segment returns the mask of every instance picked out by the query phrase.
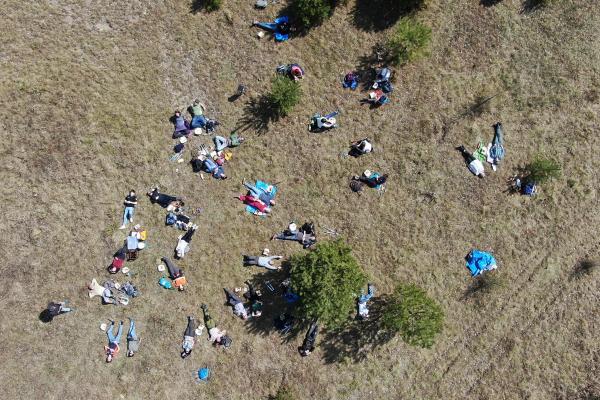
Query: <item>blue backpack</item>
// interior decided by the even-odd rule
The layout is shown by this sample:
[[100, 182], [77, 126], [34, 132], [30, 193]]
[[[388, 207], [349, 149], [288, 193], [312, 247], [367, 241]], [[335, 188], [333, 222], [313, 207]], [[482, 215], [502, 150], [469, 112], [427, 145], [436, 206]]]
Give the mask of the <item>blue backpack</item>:
[[172, 289], [172, 285], [170, 281], [165, 277], [164, 276], [159, 279], [159, 285], [166, 289]]
[[528, 196], [532, 196], [536, 194], [536, 187], [535, 183], [527, 183], [523, 188], [523, 194]]

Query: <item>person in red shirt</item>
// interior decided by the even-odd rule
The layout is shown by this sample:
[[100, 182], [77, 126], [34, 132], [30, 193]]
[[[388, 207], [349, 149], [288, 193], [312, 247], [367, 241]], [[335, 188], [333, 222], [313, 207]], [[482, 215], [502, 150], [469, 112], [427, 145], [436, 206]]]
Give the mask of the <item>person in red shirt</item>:
[[260, 212], [265, 214], [271, 212], [271, 208], [267, 205], [255, 197], [248, 195], [239, 195], [241, 196], [236, 197], [245, 204], [249, 205], [255, 208]]

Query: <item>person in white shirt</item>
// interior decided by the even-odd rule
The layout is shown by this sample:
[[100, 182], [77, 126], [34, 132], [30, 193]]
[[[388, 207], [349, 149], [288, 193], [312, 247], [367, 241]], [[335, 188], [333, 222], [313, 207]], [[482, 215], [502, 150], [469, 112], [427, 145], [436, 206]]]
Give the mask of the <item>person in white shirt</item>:
[[349, 154], [350, 155], [354, 157], [358, 157], [362, 155], [370, 153], [373, 149], [372, 145], [368, 138], [363, 139], [355, 141], [350, 143], [350, 147], [351, 147]]
[[481, 178], [485, 178], [485, 173], [483, 163], [479, 160], [473, 156], [473, 154], [467, 151], [465, 147], [462, 145], [456, 148], [459, 152], [460, 151], [467, 165], [469, 170], [475, 175]]

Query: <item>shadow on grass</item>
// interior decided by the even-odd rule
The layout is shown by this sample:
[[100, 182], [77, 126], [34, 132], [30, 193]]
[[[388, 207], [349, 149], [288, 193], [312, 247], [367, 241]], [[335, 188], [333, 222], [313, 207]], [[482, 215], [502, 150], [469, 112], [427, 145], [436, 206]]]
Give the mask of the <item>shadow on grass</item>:
[[319, 345], [324, 355], [324, 359], [326, 363], [336, 363], [348, 360], [356, 363], [366, 359], [369, 353], [378, 347], [386, 344], [395, 336], [394, 333], [383, 328], [381, 318], [384, 307], [388, 301], [388, 296], [383, 296], [373, 297], [369, 305], [370, 316], [367, 320], [356, 319], [341, 328], [332, 330], [327, 330]]
[[[388, 66], [392, 63], [392, 58], [386, 46], [382, 43], [377, 43], [372, 48], [371, 53], [363, 56], [359, 57], [358, 64], [355, 72], [359, 79], [360, 85], [360, 89], [364, 91], [370, 89], [376, 78], [376, 70], [383, 67]], [[395, 76], [393, 70], [390, 81], [394, 82]]]
[[485, 7], [490, 7], [494, 6], [503, 1], [504, 0], [480, 0], [480, 4]]
[[216, 11], [213, 4], [214, 4], [214, 0], [192, 0], [192, 2], [190, 7], [190, 11], [193, 15], [202, 11], [211, 12]]
[[262, 96], [252, 98], [244, 105], [244, 114], [236, 130], [245, 131], [249, 129], [254, 129], [260, 135], [268, 132], [270, 123], [275, 122], [279, 120], [279, 115], [276, 111], [267, 95], [260, 95]]
[[423, 6], [424, 0], [357, 0], [355, 8], [353, 10], [353, 20], [356, 27], [365, 31], [381, 31], [391, 27], [402, 17], [418, 10]]
[[586, 258], [578, 261], [575, 265], [572, 271], [570, 276], [570, 280], [577, 279], [581, 279], [589, 276], [596, 270], [597, 270], [600, 263], [596, 260]]
[[534, 12], [539, 9], [543, 8], [547, 4], [547, 0], [525, 0], [522, 5], [521, 14], [526, 14]]
[[471, 300], [475, 300], [479, 302], [483, 300], [483, 296], [489, 295], [491, 293], [505, 287], [505, 280], [501, 276], [496, 273], [491, 272], [487, 272], [482, 275], [475, 277], [470, 285], [466, 289], [462, 296], [461, 300], [466, 301]]
[[[288, 343], [295, 340], [308, 327], [308, 323], [295, 319], [290, 323], [289, 328], [282, 331], [280, 328], [279, 320], [282, 315], [292, 316], [294, 305], [287, 303], [283, 296], [286, 289], [282, 284], [289, 276], [289, 264], [283, 261], [281, 270], [273, 271], [264, 269], [265, 272], [255, 275], [250, 281], [254, 288], [262, 293], [262, 300], [263, 304], [261, 316], [248, 319], [245, 325], [249, 333], [264, 336], [274, 333], [279, 333], [282, 339], [282, 343]], [[269, 285], [275, 290], [269, 289]], [[259, 268], [254, 266], [248, 268]]]
[[51, 315], [49, 310], [48, 309], [44, 309], [39, 315], [39, 320], [44, 323], [48, 323], [52, 321], [53, 319], [53, 317]]

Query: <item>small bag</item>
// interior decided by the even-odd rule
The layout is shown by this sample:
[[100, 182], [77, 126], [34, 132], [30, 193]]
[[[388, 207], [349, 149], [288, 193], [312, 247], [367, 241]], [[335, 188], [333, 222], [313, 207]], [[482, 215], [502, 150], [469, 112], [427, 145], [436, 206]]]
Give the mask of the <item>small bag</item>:
[[172, 285], [170, 281], [166, 278], [164, 276], [160, 278], [158, 284], [159, 282], [159, 285], [166, 289], [172, 289]]

